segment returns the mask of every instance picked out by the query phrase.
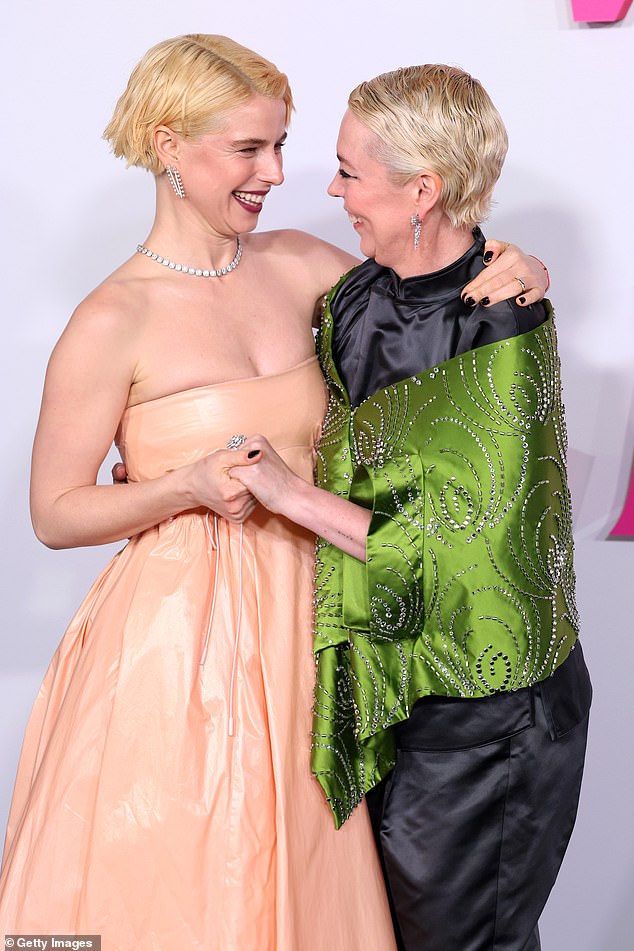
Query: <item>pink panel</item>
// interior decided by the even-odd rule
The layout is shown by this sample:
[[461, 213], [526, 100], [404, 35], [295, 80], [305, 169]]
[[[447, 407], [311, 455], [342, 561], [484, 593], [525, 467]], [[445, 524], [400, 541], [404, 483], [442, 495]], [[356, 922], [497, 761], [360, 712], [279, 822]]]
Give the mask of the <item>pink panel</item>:
[[628, 495], [621, 515], [618, 521], [610, 533], [610, 537], [621, 537], [625, 536], [634, 538], [634, 466], [633, 468]]
[[623, 19], [632, 4], [632, 0], [572, 0], [573, 17], [576, 22], [611, 22]]

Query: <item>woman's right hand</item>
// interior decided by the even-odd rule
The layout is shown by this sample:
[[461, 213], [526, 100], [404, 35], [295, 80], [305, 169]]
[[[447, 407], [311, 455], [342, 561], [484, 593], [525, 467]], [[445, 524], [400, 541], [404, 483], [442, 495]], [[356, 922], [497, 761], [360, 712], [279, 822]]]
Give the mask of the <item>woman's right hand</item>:
[[[183, 470], [188, 479], [188, 491], [192, 493], [193, 505], [209, 508], [218, 515], [234, 523], [244, 522], [251, 514], [258, 500], [236, 479], [227, 476], [229, 450], [218, 450]], [[118, 462], [112, 468], [112, 477], [114, 485], [123, 485], [127, 483], [127, 472], [124, 462]], [[236, 452], [232, 450], [230, 456], [230, 465], [237, 465]], [[248, 458], [240, 464], [249, 465], [258, 460]]]
[[[241, 482], [230, 477], [227, 471], [234, 465], [249, 466], [259, 460], [248, 457], [247, 452], [237, 452], [236, 450], [218, 449], [182, 470], [192, 502], [192, 507], [204, 506], [230, 522], [243, 523], [249, 516], [257, 504], [257, 500]], [[124, 462], [116, 462], [112, 468], [112, 480], [115, 485], [125, 485], [128, 480], [128, 474]]]
[[250, 516], [257, 503], [257, 499], [252, 494], [241, 482], [229, 475], [229, 470], [234, 466], [250, 466], [259, 461], [257, 457], [249, 458], [247, 450], [217, 450], [202, 459], [190, 465], [184, 473], [188, 492], [191, 496], [193, 506], [204, 506], [230, 522], [242, 523]]

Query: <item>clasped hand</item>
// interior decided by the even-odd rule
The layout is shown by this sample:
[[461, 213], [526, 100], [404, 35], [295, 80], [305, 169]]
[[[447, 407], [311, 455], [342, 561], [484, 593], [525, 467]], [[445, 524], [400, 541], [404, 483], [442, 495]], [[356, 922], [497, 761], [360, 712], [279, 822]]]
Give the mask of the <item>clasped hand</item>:
[[[250, 516], [257, 503], [257, 499], [242, 482], [229, 474], [232, 467], [237, 471], [244, 471], [258, 461], [256, 456], [249, 457], [248, 452], [242, 448], [238, 451], [224, 449], [215, 451], [194, 463], [174, 471], [179, 474], [180, 491], [184, 502], [180, 510], [199, 507], [206, 507], [228, 521], [240, 524]], [[114, 484], [125, 484], [127, 480], [127, 472], [125, 464], [121, 462], [114, 465], [112, 469], [112, 476]]]
[[284, 514], [285, 505], [291, 497], [301, 479], [290, 469], [263, 435], [253, 435], [241, 446], [241, 456], [246, 455], [248, 461], [236, 460], [238, 464], [227, 470], [231, 479], [237, 480], [268, 510], [277, 514]]
[[244, 483], [231, 474], [236, 471], [245, 471], [258, 460], [254, 457], [249, 458], [246, 445], [238, 450], [217, 450], [192, 465], [190, 476], [191, 492], [198, 505], [202, 505], [229, 521], [236, 523], [243, 523], [250, 516], [257, 503], [257, 499]]
[[[192, 507], [201, 506], [208, 508], [227, 520], [236, 523], [243, 523], [250, 516], [258, 501], [272, 512], [281, 513], [283, 500], [290, 495], [292, 483], [299, 478], [290, 470], [265, 437], [254, 434], [237, 450], [217, 450], [181, 470], [186, 478]], [[123, 484], [128, 480], [124, 463], [117, 463], [112, 470], [113, 481], [117, 484]]]

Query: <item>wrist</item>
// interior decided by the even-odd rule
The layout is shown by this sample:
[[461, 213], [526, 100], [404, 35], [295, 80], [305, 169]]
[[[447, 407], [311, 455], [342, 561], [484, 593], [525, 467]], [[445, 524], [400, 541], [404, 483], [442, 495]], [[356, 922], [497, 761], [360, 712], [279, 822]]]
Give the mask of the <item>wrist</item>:
[[276, 508], [277, 513], [307, 528], [315, 514], [315, 488], [313, 484], [306, 481], [293, 472], [291, 481], [289, 480], [280, 496], [279, 504]]
[[530, 257], [537, 261], [541, 266], [545, 272], [547, 281], [545, 290], [544, 291], [544, 295], [548, 292], [551, 283], [548, 269], [544, 263], [536, 256], [531, 254]]
[[173, 508], [175, 513], [197, 507], [201, 504], [195, 486], [195, 464], [190, 464], [168, 472], [161, 477], [168, 504]]

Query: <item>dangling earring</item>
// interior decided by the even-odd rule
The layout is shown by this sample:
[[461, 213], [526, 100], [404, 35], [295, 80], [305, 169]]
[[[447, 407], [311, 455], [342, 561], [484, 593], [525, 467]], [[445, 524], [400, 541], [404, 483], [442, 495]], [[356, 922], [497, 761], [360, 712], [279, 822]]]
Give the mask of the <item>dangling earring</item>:
[[417, 250], [419, 248], [421, 235], [421, 219], [417, 213], [412, 215], [410, 219], [410, 223], [414, 228], [414, 238], [413, 242], [414, 250]]
[[182, 199], [186, 196], [179, 170], [176, 166], [166, 165], [165, 170], [168, 178], [177, 197]]

